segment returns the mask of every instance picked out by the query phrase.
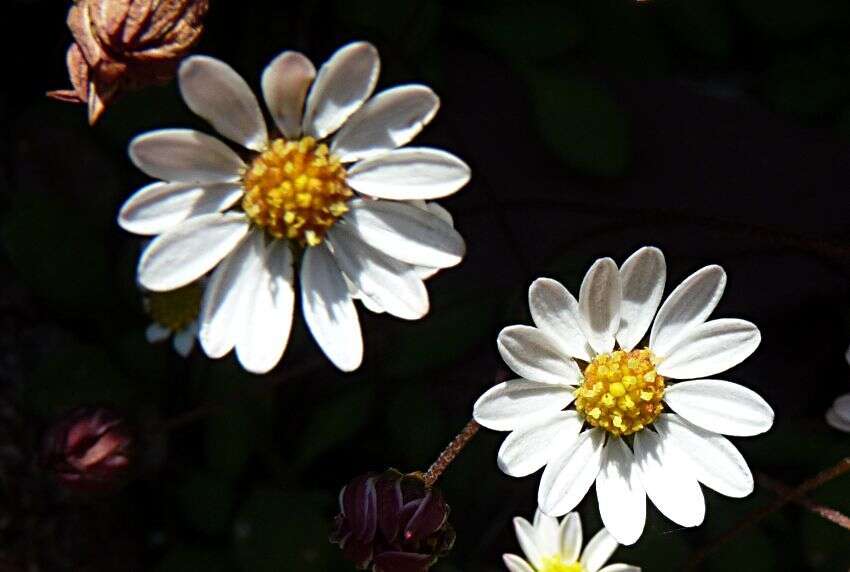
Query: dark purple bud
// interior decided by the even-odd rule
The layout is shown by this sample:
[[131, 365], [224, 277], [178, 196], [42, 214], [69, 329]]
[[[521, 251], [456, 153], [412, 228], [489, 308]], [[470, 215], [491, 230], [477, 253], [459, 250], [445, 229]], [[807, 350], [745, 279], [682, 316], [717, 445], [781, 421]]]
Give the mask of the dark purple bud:
[[71, 490], [89, 492], [103, 492], [113, 490], [123, 483], [129, 472], [131, 461], [132, 434], [123, 418], [111, 411], [103, 408], [80, 407], [61, 418], [51, 426], [45, 435], [43, 453], [46, 466], [52, 471], [59, 483]]
[[442, 556], [450, 550], [454, 542], [454, 532], [448, 521], [449, 507], [445, 502], [440, 491], [426, 486], [420, 473], [405, 475], [391, 468], [380, 475], [369, 474], [354, 478], [340, 493], [340, 513], [335, 519], [335, 529], [329, 539], [342, 547], [344, 557], [361, 570], [371, 569], [375, 572], [425, 572]]

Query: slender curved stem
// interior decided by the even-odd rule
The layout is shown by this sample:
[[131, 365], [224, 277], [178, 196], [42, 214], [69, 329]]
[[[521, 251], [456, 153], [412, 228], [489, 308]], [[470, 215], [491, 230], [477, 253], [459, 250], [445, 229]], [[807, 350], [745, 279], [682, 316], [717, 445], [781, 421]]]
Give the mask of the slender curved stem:
[[440, 454], [436, 461], [432, 464], [423, 477], [426, 486], [432, 487], [452, 462], [479, 430], [480, 426], [474, 419], [469, 421], [461, 431]]
[[725, 533], [719, 536], [699, 550], [689, 564], [687, 568], [693, 570], [711, 554], [728, 542], [732, 540], [765, 518], [778, 511], [791, 502], [796, 502], [801, 499], [807, 494], [828, 482], [840, 476], [850, 472], [850, 457], [845, 457], [833, 466], [819, 473], [795, 488], [790, 489], [773, 503], [752, 512]]

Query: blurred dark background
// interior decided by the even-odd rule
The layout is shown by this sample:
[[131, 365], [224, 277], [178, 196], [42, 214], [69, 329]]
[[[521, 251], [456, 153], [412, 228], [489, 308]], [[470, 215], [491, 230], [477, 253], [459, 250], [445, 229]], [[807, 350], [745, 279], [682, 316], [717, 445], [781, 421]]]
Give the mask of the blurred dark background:
[[[726, 377], [758, 390], [777, 410], [776, 426], [767, 436], [735, 440], [755, 471], [793, 485], [849, 454], [850, 436], [826, 427], [822, 415], [835, 396], [850, 390], [850, 370], [843, 359], [850, 337], [850, 10], [847, 0], [691, 0], [528, 2], [347, 1], [277, 2], [212, 0], [205, 35], [195, 51], [219, 57], [234, 66], [256, 89], [264, 65], [283, 49], [298, 49], [319, 64], [347, 40], [366, 39], [377, 45], [383, 61], [379, 89], [405, 82], [425, 82], [439, 93], [443, 108], [416, 143], [449, 149], [472, 165], [472, 183], [444, 203], [469, 244], [466, 261], [429, 281], [433, 311], [421, 322], [407, 323], [361, 311], [366, 350], [363, 368], [348, 376], [335, 370], [308, 336], [298, 310], [292, 340], [281, 364], [267, 377], [246, 375], [231, 356], [211, 361], [198, 350], [183, 360], [167, 344], [149, 345], [143, 336], [148, 320], [132, 277], [141, 242], [115, 225], [117, 208], [146, 179], [126, 158], [126, 144], [138, 132], [165, 126], [205, 126], [185, 108], [174, 84], [146, 89], [119, 100], [93, 129], [87, 126], [84, 107], [47, 100], [45, 91], [68, 86], [64, 55], [71, 39], [64, 23], [68, 1], [8, 0], [4, 3], [3, 87], [0, 93], [0, 420], [4, 442], [0, 451], [0, 570], [310, 571], [352, 569], [327, 541], [339, 488], [355, 474], [389, 467], [423, 471], [467, 420], [478, 395], [508, 374], [494, 347], [496, 334], [505, 325], [528, 322], [525, 288], [538, 275], [558, 278], [574, 292], [591, 260], [609, 254], [619, 262], [644, 243], [661, 247], [668, 260], [668, 290], [702, 264], [720, 263], [730, 279], [716, 316], [752, 319], [764, 333], [760, 350]], [[539, 475], [516, 481], [501, 474], [494, 459], [503, 435], [483, 429], [441, 479], [458, 537], [454, 551], [434, 568], [438, 572], [502, 571], [501, 553], [519, 551], [510, 518], [533, 515]], [[117, 408], [137, 429], [137, 477], [117, 494], [87, 498], [65, 494], [45, 475], [37, 452], [46, 426], [81, 403]], [[850, 565], [850, 532], [791, 505], [727, 544], [706, 561], [705, 570], [847, 570]], [[650, 508], [646, 532], [637, 546], [619, 550], [614, 559], [652, 570], [679, 570], [703, 545], [776, 496], [759, 487], [750, 498], [735, 501], [706, 490], [708, 510], [704, 526], [684, 531]], [[850, 477], [822, 487], [813, 499], [850, 512]], [[600, 527], [594, 493], [579, 506], [588, 534]]]

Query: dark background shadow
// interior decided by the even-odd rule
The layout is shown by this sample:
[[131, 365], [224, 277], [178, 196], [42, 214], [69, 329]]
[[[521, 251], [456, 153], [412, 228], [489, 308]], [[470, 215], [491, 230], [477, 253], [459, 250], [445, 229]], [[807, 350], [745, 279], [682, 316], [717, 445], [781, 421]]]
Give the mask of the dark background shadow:
[[[114, 105], [95, 128], [88, 128], [83, 107], [47, 100], [44, 91], [65, 87], [66, 3], [49, 0], [9, 0], [4, 54], [5, 86], [1, 92], [0, 363], [6, 441], [0, 519], [0, 553], [13, 571], [38, 562], [43, 570], [350, 570], [326, 539], [340, 486], [358, 473], [390, 467], [423, 471], [468, 419], [477, 395], [508, 374], [496, 351], [495, 336], [503, 325], [529, 322], [524, 293], [532, 278], [551, 275], [576, 292], [585, 268], [597, 257], [610, 255], [620, 262], [644, 243], [663, 248], [668, 262], [668, 289], [706, 262], [724, 265], [730, 281], [715, 316], [749, 318], [761, 327], [764, 342], [756, 354], [725, 377], [758, 390], [777, 410], [776, 427], [767, 436], [735, 440], [754, 469], [793, 485], [847, 454], [850, 436], [827, 428], [822, 415], [833, 398], [849, 389], [844, 352], [850, 339], [850, 213], [846, 199], [850, 183], [850, 5], [843, 1], [698, 0], [633, 3], [610, 0], [531, 3], [440, 3], [435, 1], [213, 2], [206, 33], [196, 51], [225, 59], [257, 89], [264, 65], [283, 49], [298, 49], [319, 64], [347, 40], [368, 39], [382, 54], [381, 88], [407, 82], [428, 83], [441, 96], [442, 110], [415, 143], [448, 149], [470, 163], [474, 177], [466, 188], [444, 202], [469, 245], [466, 261], [428, 281], [433, 311], [421, 322], [409, 323], [361, 311], [367, 356], [357, 374], [341, 375], [320, 353], [297, 314], [291, 343], [281, 364], [263, 379], [243, 373], [232, 356], [213, 362], [197, 351], [184, 361], [166, 344], [151, 346], [143, 339], [147, 320], [132, 275], [141, 242], [115, 225], [118, 206], [146, 180], [127, 160], [126, 144], [135, 133], [169, 125], [207, 128], [185, 108], [173, 83], [131, 94]], [[64, 497], [45, 483], [34, 454], [42, 428], [70, 407], [101, 402], [120, 408], [140, 429], [141, 475], [117, 496], [85, 502]], [[459, 537], [454, 551], [434, 569], [442, 572], [502, 570], [501, 553], [519, 551], [509, 519], [533, 515], [538, 475], [515, 481], [499, 473], [494, 456], [504, 435], [484, 430], [441, 479]], [[708, 561], [705, 570], [840, 570], [850, 566], [849, 532], [791, 506], [724, 547]], [[707, 522], [696, 530], [681, 530], [651, 508], [642, 542], [614, 556], [649, 570], [677, 570], [702, 545], [775, 496], [759, 488], [749, 499], [732, 501], [707, 490]], [[202, 404], [224, 400], [230, 403], [160, 436], [151, 429]], [[850, 482], [845, 478], [818, 491], [816, 500], [850, 512]], [[580, 505], [587, 537], [600, 526], [593, 493]]]

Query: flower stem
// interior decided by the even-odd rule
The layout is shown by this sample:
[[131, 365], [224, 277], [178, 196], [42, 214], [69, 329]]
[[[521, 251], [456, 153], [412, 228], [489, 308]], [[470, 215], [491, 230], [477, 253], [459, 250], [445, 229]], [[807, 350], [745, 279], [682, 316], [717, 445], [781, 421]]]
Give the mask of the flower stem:
[[[850, 517], [837, 510], [830, 507], [819, 504], [805, 497], [796, 497], [793, 502], [807, 509], [811, 512], [833, 523], [846, 529], [850, 530]], [[761, 485], [781, 496], [786, 496], [793, 493], [793, 489], [782, 483], [764, 474], [759, 474], [757, 478]]]
[[810, 492], [830, 481], [840, 476], [850, 472], [850, 457], [845, 457], [833, 466], [819, 473], [795, 488], [790, 488], [773, 503], [752, 512], [729, 530], [699, 550], [689, 564], [688, 569], [697, 569], [698, 565], [709, 555], [765, 518], [778, 511], [790, 502], [797, 502]]
[[473, 419], [469, 421], [461, 431], [447, 446], [441, 453], [437, 459], [430, 467], [425, 474], [423, 478], [427, 487], [432, 487], [437, 481], [443, 473], [467, 444], [476, 434], [481, 426]]

